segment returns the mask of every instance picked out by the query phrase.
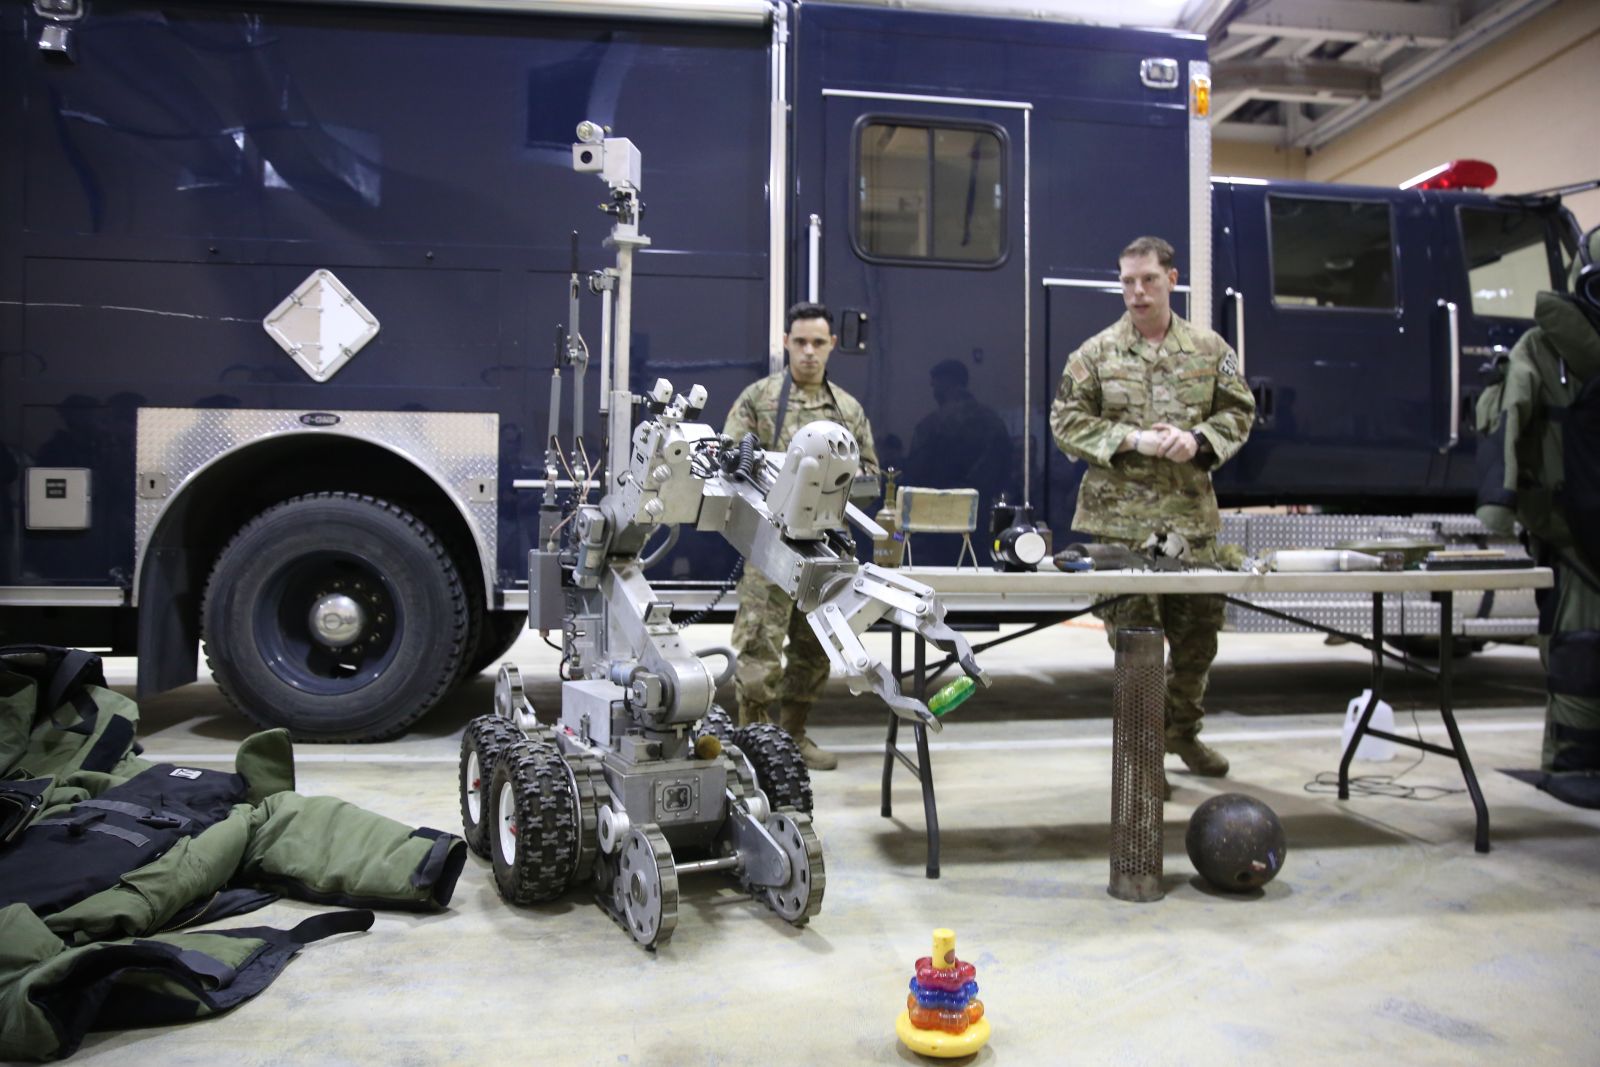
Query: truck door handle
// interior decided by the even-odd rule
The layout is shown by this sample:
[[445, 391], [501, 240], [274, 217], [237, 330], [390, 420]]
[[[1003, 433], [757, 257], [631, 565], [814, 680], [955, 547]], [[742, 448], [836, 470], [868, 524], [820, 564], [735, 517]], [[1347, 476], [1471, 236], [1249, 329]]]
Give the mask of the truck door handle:
[[1238, 362], [1238, 374], [1243, 377], [1245, 370], [1245, 321], [1244, 294], [1239, 290], [1229, 286], [1225, 291], [1225, 296], [1231, 299], [1234, 307], [1235, 349]]
[[841, 312], [840, 329], [840, 351], [858, 354], [866, 352], [868, 337], [868, 313], [863, 310], [846, 308]]
[[1273, 427], [1275, 420], [1275, 390], [1269, 379], [1246, 380], [1256, 401], [1256, 425], [1264, 429]]
[[1448, 380], [1447, 407], [1449, 414], [1449, 432], [1447, 442], [1439, 450], [1441, 454], [1450, 452], [1460, 440], [1460, 360], [1461, 356], [1459, 310], [1456, 303], [1440, 298], [1436, 305], [1445, 309], [1448, 323]]

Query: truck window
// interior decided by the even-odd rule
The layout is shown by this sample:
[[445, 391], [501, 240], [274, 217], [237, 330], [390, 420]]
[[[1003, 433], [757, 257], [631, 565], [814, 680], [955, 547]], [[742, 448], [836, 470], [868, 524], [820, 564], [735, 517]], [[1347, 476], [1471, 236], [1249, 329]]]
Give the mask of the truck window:
[[858, 253], [869, 259], [911, 260], [967, 266], [999, 264], [1003, 260], [1005, 224], [1004, 167], [1005, 136], [1000, 128], [987, 126], [953, 127], [872, 118], [857, 126], [857, 199], [854, 237]]
[[1533, 212], [1462, 207], [1459, 214], [1473, 312], [1478, 315], [1533, 319], [1536, 293], [1559, 288], [1553, 276], [1546, 218]]
[[1393, 309], [1396, 305], [1394, 257], [1390, 211], [1387, 203], [1272, 195], [1268, 197], [1274, 300], [1279, 305], [1328, 308]]

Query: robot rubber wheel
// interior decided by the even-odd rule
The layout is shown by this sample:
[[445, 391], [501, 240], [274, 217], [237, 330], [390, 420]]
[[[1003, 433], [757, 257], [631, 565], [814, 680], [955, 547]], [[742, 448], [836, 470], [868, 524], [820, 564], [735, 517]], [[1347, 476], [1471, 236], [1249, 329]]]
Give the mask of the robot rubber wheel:
[[809, 815], [791, 810], [773, 812], [767, 823], [768, 829], [790, 859], [791, 877], [784, 886], [764, 887], [761, 892], [765, 903], [782, 918], [794, 925], [801, 926], [820, 911], [825, 889], [826, 878], [820, 839], [814, 831]]
[[658, 948], [669, 940], [676, 924], [678, 912], [678, 881], [675, 864], [668, 841], [654, 825], [632, 828], [622, 842], [618, 858], [618, 874], [614, 884], [614, 905], [635, 940], [648, 948]]
[[521, 740], [505, 749], [496, 763], [491, 784], [491, 855], [496, 885], [502, 897], [512, 904], [525, 905], [553, 900], [565, 893], [577, 870], [579, 817], [571, 777], [558, 749], [548, 742]]
[[766, 794], [773, 808], [789, 808], [808, 813], [813, 810], [813, 796], [809, 771], [793, 738], [779, 726], [766, 723], [756, 723], [738, 728], [733, 735], [733, 741], [755, 768], [758, 785]]
[[465, 840], [473, 853], [486, 858], [490, 856], [490, 821], [488, 815], [491, 804], [491, 781], [495, 766], [502, 753], [522, 739], [522, 735], [509, 720], [493, 715], [485, 715], [472, 720], [463, 733], [459, 766], [460, 801]]

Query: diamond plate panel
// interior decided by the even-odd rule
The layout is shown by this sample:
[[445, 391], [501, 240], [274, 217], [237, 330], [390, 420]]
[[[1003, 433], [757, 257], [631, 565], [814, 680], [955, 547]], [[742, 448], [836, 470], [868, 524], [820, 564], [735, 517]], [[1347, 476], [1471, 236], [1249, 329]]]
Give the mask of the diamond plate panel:
[[[1337, 594], [1296, 594], [1292, 598], [1280, 596], [1253, 596], [1240, 599], [1346, 632], [1367, 635], [1371, 631], [1372, 609], [1370, 596], [1348, 597]], [[1437, 634], [1439, 626], [1439, 606], [1422, 594], [1417, 598], [1401, 599], [1391, 595], [1384, 598], [1384, 627], [1387, 636]], [[1227, 610], [1226, 626], [1232, 631], [1249, 633], [1298, 633], [1313, 632], [1311, 628], [1257, 613], [1229, 604]], [[1460, 632], [1459, 611], [1456, 631]]]
[[150, 538], [167, 510], [193, 484], [198, 475], [222, 457], [277, 438], [320, 434], [352, 438], [384, 447], [411, 461], [440, 487], [456, 505], [472, 533], [483, 563], [482, 579], [492, 604], [494, 567], [497, 556], [498, 415], [493, 413], [449, 412], [358, 412], [238, 409], [143, 408], [138, 412], [137, 473], [140, 487], [153, 487], [137, 497], [135, 512], [135, 599]]
[[1331, 548], [1342, 542], [1401, 538], [1463, 543], [1467, 546], [1517, 547], [1516, 540], [1492, 535], [1475, 516], [1456, 514], [1424, 514], [1408, 516], [1235, 514], [1223, 516], [1219, 541], [1242, 545], [1249, 555], [1258, 555], [1268, 550], [1283, 548]]
[[1463, 621], [1461, 630], [1466, 636], [1490, 639], [1521, 638], [1531, 638], [1537, 636], [1538, 617], [1535, 615], [1522, 618], [1498, 618], [1480, 619], [1470, 618]]
[[[1433, 514], [1406, 516], [1350, 515], [1248, 514], [1222, 516], [1221, 542], [1241, 545], [1249, 556], [1258, 557], [1275, 548], [1329, 548], [1344, 542], [1389, 539], [1429, 540], [1471, 547], [1482, 545], [1520, 550], [1514, 540], [1492, 536], [1473, 515]], [[1537, 611], [1531, 591], [1497, 591], [1485, 605], [1486, 593], [1460, 592], [1454, 598], [1455, 634], [1478, 636], [1527, 636], [1535, 632]], [[1292, 599], [1256, 596], [1242, 598], [1348, 632], [1367, 635], [1371, 628], [1371, 597], [1331, 593], [1296, 594]], [[1438, 605], [1427, 592], [1385, 597], [1385, 630], [1388, 635], [1438, 633]], [[1310, 628], [1228, 605], [1225, 626], [1236, 633], [1311, 633]]]

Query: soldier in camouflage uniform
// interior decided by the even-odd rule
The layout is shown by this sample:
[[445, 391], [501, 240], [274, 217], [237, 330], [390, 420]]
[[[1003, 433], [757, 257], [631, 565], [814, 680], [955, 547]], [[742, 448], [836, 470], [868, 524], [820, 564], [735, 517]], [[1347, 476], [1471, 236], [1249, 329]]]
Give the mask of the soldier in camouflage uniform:
[[[1124, 249], [1118, 261], [1126, 313], [1117, 323], [1088, 340], [1070, 356], [1051, 408], [1051, 430], [1056, 443], [1068, 455], [1088, 461], [1072, 526], [1106, 542], [1140, 549], [1151, 535], [1180, 534], [1189, 541], [1195, 563], [1215, 564], [1220, 519], [1209, 472], [1241, 449], [1254, 422], [1255, 404], [1230, 347], [1214, 332], [1183, 320], [1170, 310], [1170, 296], [1177, 279], [1172, 246], [1160, 238], [1141, 237]], [[1230, 767], [1224, 756], [1198, 740], [1209, 668], [1215, 656], [1224, 607], [1221, 597], [1192, 595], [1134, 596], [1097, 610], [1114, 645], [1117, 626], [1162, 627], [1169, 649], [1165, 747], [1199, 775], [1224, 776]]]
[[[829, 674], [829, 660], [806, 619], [780, 587], [748, 566], [738, 587], [739, 607], [731, 634], [737, 657], [735, 686], [740, 724], [771, 721], [774, 704], [778, 710], [777, 723], [795, 738], [807, 767], [823, 771], [837, 767], [838, 757], [817, 747], [804, 731], [809, 710]], [[825, 419], [844, 426], [857, 438], [864, 473], [877, 473], [878, 465], [871, 429], [861, 403], [826, 379], [826, 364], [838, 339], [832, 333], [830, 312], [820, 304], [800, 303], [787, 311], [784, 344], [788, 357], [788, 367], [749, 386], [736, 398], [723, 432], [736, 440], [753, 431], [767, 450], [785, 451], [801, 426]], [[780, 414], [780, 397], [788, 393]]]

